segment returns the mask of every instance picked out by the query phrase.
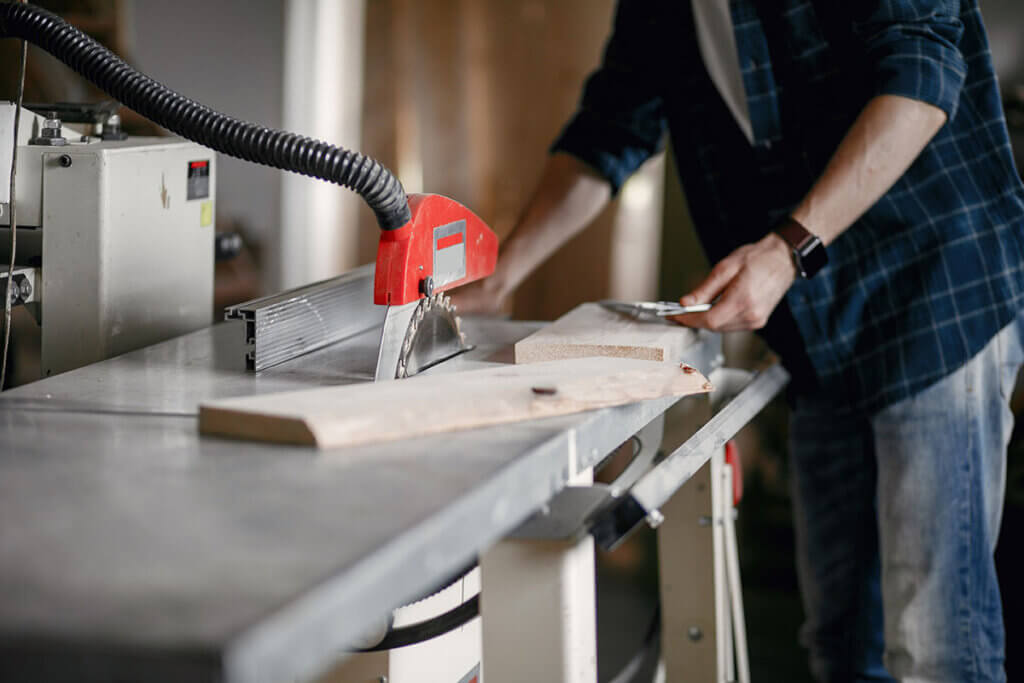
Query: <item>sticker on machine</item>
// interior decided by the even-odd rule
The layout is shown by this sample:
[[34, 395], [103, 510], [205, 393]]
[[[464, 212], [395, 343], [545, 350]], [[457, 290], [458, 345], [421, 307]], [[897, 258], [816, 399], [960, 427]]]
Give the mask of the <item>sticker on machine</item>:
[[188, 161], [187, 176], [187, 200], [191, 200], [208, 198], [210, 194], [210, 160]]
[[458, 683], [481, 683], [480, 674], [480, 665], [478, 664], [473, 667], [471, 671], [458, 681]]
[[434, 256], [433, 261], [433, 282], [436, 289], [466, 277], [466, 219], [434, 228], [433, 235]]

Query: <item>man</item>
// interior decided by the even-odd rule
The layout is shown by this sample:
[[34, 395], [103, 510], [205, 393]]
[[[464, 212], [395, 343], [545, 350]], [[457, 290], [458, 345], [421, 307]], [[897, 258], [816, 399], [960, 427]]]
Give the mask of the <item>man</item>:
[[1024, 296], [1024, 190], [1014, 167], [986, 37], [976, 1], [881, 0], [869, 2], [714, 0], [621, 0], [602, 63], [585, 84], [580, 107], [555, 143], [538, 189], [503, 249], [496, 274], [459, 297], [463, 309], [494, 308], [546, 258], [591, 221], [632, 172], [658, 149], [668, 129], [695, 224], [714, 269], [682, 302], [717, 302], [709, 312], [678, 317], [681, 324], [721, 331], [760, 329], [794, 376], [791, 442], [797, 515], [798, 565], [807, 616], [802, 635], [819, 680], [1005, 681], [1001, 606], [992, 556], [999, 528], [1005, 477], [1005, 449], [1013, 423], [1006, 402], [1024, 353], [1017, 321]]

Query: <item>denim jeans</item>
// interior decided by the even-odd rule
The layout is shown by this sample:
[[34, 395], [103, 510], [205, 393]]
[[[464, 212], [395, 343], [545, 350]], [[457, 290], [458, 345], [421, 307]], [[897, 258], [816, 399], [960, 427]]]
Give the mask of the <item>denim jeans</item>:
[[798, 568], [806, 615], [800, 638], [809, 651], [812, 672], [819, 681], [975, 681], [1005, 681], [1002, 611], [993, 555], [998, 535], [1005, 489], [1006, 451], [1014, 419], [1007, 405], [1019, 367], [1024, 360], [1024, 320], [1020, 319], [1003, 330], [962, 368], [922, 392], [871, 416], [832, 410], [824, 397], [798, 397], [791, 418], [790, 449], [793, 466]]

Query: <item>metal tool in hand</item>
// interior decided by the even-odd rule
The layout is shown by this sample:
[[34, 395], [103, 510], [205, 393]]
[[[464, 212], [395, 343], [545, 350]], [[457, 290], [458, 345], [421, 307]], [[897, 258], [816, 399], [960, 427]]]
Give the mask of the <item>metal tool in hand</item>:
[[643, 302], [626, 302], [611, 300], [600, 301], [600, 305], [608, 310], [635, 318], [661, 318], [692, 313], [706, 312], [712, 308], [712, 303], [685, 305], [674, 302], [665, 301]]

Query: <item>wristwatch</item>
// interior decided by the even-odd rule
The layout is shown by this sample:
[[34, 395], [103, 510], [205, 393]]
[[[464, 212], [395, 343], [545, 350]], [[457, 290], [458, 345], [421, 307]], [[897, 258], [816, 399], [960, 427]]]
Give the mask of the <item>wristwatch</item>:
[[811, 278], [824, 267], [828, 260], [827, 252], [820, 238], [813, 234], [794, 218], [787, 216], [773, 230], [790, 246], [795, 266], [799, 275], [805, 279]]

